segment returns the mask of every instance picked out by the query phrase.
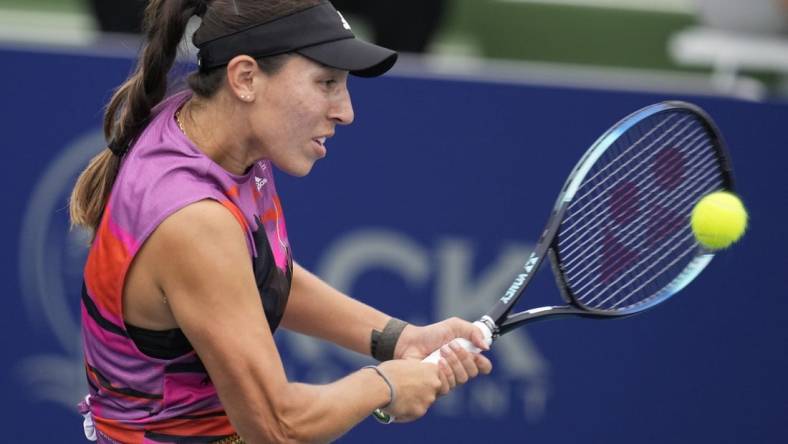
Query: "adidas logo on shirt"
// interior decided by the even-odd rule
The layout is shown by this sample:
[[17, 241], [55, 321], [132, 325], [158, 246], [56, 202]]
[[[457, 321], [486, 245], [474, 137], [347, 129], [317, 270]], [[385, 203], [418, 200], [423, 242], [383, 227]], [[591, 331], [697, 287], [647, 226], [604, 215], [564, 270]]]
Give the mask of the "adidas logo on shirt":
[[267, 182], [267, 178], [262, 178], [255, 176], [255, 182], [257, 190], [258, 191], [260, 191], [262, 188]]

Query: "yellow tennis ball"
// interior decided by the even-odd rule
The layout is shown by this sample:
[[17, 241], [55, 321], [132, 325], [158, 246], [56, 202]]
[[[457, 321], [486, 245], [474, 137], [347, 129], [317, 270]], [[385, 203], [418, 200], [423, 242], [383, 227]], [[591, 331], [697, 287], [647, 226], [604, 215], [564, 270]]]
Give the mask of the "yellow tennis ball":
[[720, 191], [708, 194], [697, 203], [693, 209], [691, 217], [691, 227], [698, 243], [709, 250], [716, 250], [726, 248], [739, 239], [747, 228], [748, 215], [740, 199], [732, 193]]

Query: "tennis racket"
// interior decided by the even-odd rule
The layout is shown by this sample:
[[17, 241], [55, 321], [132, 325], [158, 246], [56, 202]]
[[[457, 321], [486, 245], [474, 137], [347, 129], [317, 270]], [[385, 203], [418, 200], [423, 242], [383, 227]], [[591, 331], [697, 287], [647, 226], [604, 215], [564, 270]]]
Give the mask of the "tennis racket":
[[[697, 244], [688, 221], [694, 206], [707, 193], [733, 189], [732, 167], [720, 133], [708, 115], [697, 106], [685, 102], [671, 101], [648, 106], [626, 117], [607, 131], [589, 148], [569, 175], [535, 248], [511, 284], [489, 312], [474, 323], [483, 333], [488, 345], [503, 334], [529, 322], [572, 316], [607, 319], [636, 314], [664, 302], [691, 282], [709, 263], [714, 254]], [[565, 304], [540, 307], [512, 313], [512, 309], [547, 256]], [[380, 422], [389, 423], [395, 419], [379, 409], [373, 414]], [[460, 338], [453, 340], [469, 351], [481, 352], [467, 340]], [[437, 363], [441, 356], [437, 349], [423, 361]]]

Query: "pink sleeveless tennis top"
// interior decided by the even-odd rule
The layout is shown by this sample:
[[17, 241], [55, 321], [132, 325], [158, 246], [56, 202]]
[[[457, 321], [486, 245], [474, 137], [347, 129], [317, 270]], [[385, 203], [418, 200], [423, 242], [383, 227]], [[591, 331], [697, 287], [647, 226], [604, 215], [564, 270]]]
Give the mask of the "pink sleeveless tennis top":
[[[284, 312], [292, 278], [292, 262], [283, 213], [275, 188], [270, 161], [258, 161], [244, 176], [230, 174], [206, 156], [183, 135], [174, 118], [174, 113], [191, 96], [188, 91], [166, 98], [154, 111], [154, 117], [124, 158], [85, 266], [81, 309], [83, 347], [89, 390], [88, 401], [80, 406], [92, 415], [100, 442], [145, 443], [180, 442], [212, 442], [234, 433], [206, 370], [180, 330], [157, 332], [140, 329], [123, 323], [122, 292], [129, 266], [146, 239], [166, 217], [187, 205], [205, 199], [215, 200], [230, 210], [246, 233], [251, 269], [254, 273], [270, 328], [275, 330]], [[143, 339], [153, 337], [153, 345], [142, 347]], [[171, 344], [180, 344], [173, 351]]]

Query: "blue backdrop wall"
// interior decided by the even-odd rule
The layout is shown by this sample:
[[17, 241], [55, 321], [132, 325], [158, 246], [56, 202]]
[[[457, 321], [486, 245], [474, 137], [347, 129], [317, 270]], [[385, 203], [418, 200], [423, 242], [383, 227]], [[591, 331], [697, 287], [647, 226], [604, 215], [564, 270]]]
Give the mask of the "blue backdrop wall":
[[[438, 402], [426, 417], [412, 424], [383, 427], [368, 419], [341, 440], [345, 442], [461, 442], [482, 441], [548, 443], [785, 442], [788, 409], [786, 300], [787, 198], [788, 104], [744, 102], [726, 99], [390, 76], [383, 79], [350, 81], [357, 121], [328, 142], [329, 154], [306, 179], [277, 176], [296, 259], [340, 288], [396, 316], [421, 324], [455, 315], [470, 319], [480, 316], [507, 286], [540, 232], [564, 178], [587, 146], [614, 122], [638, 108], [665, 99], [685, 99], [701, 105], [715, 118], [730, 146], [739, 191], [750, 209], [751, 229], [738, 246], [717, 256], [703, 275], [675, 299], [641, 316], [613, 322], [573, 320], [534, 325], [501, 339], [491, 354], [496, 366], [492, 377], [478, 379]], [[83, 443], [80, 418], [73, 407], [85, 390], [78, 335], [78, 291], [86, 238], [67, 228], [67, 195], [79, 171], [104, 144], [99, 130], [103, 104], [132, 68], [130, 59], [0, 49], [0, 115], [2, 119], [0, 182], [3, 192], [2, 246], [2, 346], [5, 353], [0, 379], [5, 404], [2, 442]], [[318, 382], [334, 379], [368, 362], [364, 357], [292, 334], [276, 334], [292, 379]], [[546, 268], [527, 293], [529, 306], [559, 297]]]

